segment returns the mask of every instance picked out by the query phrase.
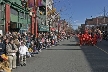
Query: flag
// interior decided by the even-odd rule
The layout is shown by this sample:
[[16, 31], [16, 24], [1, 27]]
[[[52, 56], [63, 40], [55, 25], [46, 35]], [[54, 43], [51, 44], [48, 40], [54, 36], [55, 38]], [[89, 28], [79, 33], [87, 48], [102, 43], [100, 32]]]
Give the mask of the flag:
[[29, 8], [34, 7], [34, 1], [36, 0], [28, 0], [28, 6]]
[[36, 0], [36, 5], [38, 8], [38, 0]]
[[42, 2], [41, 4], [42, 0], [38, 0], [38, 6], [42, 6]]
[[42, 0], [36, 0], [36, 5], [37, 7], [42, 6], [42, 2], [41, 4]]

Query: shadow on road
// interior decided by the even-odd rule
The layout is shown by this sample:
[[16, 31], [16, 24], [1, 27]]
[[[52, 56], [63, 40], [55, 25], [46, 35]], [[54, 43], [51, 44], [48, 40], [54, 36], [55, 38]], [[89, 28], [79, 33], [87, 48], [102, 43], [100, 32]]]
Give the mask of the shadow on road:
[[78, 46], [78, 44], [60, 44], [62, 45], [58, 45], [61, 46]]
[[49, 50], [82, 50], [80, 49], [46, 49]]
[[[92, 72], [108, 72], [108, 54], [105, 53], [97, 48], [93, 46], [81, 46], [81, 48], [90, 66], [92, 70]], [[76, 40], [77, 40], [77, 39], [76, 38]]]
[[75, 41], [69, 40], [71, 41], [69, 42], [77, 42]]

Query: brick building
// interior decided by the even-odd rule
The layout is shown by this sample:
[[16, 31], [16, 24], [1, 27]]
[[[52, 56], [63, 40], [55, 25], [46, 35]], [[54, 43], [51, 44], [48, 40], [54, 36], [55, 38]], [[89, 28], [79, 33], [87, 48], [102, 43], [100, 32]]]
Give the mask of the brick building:
[[98, 28], [102, 31], [108, 31], [108, 17], [100, 16], [95, 18], [90, 19], [86, 19], [85, 24], [93, 29]]

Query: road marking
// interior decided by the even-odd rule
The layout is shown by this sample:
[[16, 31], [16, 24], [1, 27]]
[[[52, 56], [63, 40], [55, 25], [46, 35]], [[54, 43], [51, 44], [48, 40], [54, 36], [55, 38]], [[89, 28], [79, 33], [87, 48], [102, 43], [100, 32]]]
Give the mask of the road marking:
[[99, 49], [105, 53], [108, 54], [108, 52], [99, 47], [95, 45], [95, 47]]

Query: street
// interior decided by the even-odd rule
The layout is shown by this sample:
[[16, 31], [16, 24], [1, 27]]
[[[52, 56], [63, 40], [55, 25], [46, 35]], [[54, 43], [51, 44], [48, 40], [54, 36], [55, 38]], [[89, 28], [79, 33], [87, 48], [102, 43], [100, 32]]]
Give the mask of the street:
[[27, 66], [22, 67], [18, 67], [18, 68], [12, 71], [13, 72], [108, 72], [108, 50], [107, 46], [108, 48], [108, 43], [105, 41], [103, 41], [97, 44], [97, 46], [81, 46], [81, 47], [77, 45], [76, 46], [77, 41], [76, 38], [71, 38], [73, 39], [62, 41], [64, 42], [60, 42], [58, 46], [56, 46], [49, 48], [45, 50], [42, 50], [42, 52], [38, 54], [34, 57], [28, 58], [27, 61]]

